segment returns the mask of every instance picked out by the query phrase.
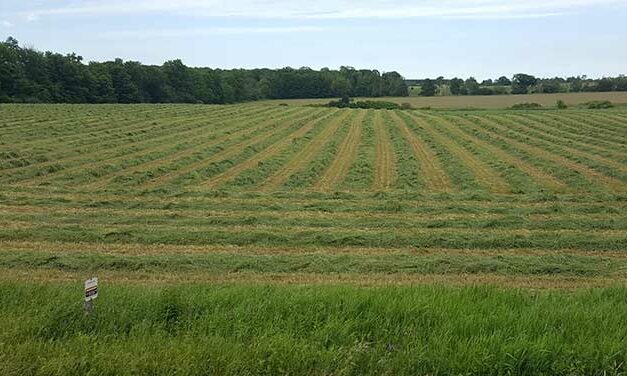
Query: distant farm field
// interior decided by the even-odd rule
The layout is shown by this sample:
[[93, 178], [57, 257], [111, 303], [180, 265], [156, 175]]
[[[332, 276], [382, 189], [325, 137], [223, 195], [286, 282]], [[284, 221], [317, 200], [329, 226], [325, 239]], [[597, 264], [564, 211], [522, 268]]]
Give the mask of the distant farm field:
[[[399, 104], [408, 103], [417, 108], [424, 108], [429, 107], [433, 109], [505, 109], [517, 104], [524, 103], [536, 103], [549, 108], [555, 107], [558, 100], [562, 100], [569, 106], [579, 106], [592, 101], [609, 101], [618, 105], [623, 105], [627, 104], [627, 92], [591, 92], [589, 93], [568, 93], [546, 94], [511, 95], [473, 96], [449, 96], [427, 97], [398, 97], [376, 98], [366, 98], [364, 99], [382, 100], [394, 102]], [[291, 100], [277, 100], [262, 102], [263, 103], [284, 103], [297, 106], [313, 104], [324, 104], [329, 102], [329, 99], [295, 99]]]
[[[0, 374], [270, 374], [291, 373], [338, 374], [624, 374], [627, 356], [625, 319], [627, 284], [627, 110], [443, 111], [389, 111], [270, 105], [266, 103], [221, 106], [189, 105], [0, 105]], [[84, 316], [81, 305], [82, 280], [96, 275], [102, 287], [94, 316]]]

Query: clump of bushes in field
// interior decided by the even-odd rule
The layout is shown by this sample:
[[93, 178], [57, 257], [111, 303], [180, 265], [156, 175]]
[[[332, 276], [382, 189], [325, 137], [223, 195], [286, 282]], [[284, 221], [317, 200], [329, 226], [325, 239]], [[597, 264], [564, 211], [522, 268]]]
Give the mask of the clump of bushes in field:
[[594, 101], [588, 102], [584, 104], [588, 109], [605, 109], [614, 107], [613, 103], [609, 101], [605, 100], [606, 101]]
[[343, 97], [336, 101], [331, 101], [326, 105], [327, 107], [346, 108], [374, 109], [385, 109], [389, 110], [404, 109], [411, 109], [411, 105], [409, 103], [405, 103], [402, 105], [393, 102], [383, 101], [368, 100], [360, 101], [354, 101], [348, 97]]
[[512, 106], [511, 105], [511, 109], [517, 110], [524, 109], [537, 109], [542, 108], [542, 105], [538, 103], [533, 102], [529, 103], [525, 102], [527, 103], [519, 103]]
[[556, 103], [556, 107], [559, 109], [567, 109], [568, 107], [564, 101], [560, 99]]

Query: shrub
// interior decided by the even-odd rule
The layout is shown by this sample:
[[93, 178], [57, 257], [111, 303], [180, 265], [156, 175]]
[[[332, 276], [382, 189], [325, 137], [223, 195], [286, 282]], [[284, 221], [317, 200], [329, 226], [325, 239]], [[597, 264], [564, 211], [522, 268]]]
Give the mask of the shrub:
[[413, 106], [409, 103], [405, 102], [401, 104], [401, 109], [408, 110], [414, 109], [413, 108]]
[[542, 105], [537, 103], [519, 103], [512, 106], [511, 105], [511, 109], [537, 109], [542, 108]]
[[567, 107], [568, 107], [564, 101], [560, 99], [560, 100], [557, 101], [556, 106], [559, 109], [567, 109]]
[[614, 107], [613, 103], [612, 102], [605, 100], [607, 101], [593, 101], [585, 103], [585, 106], [589, 109], [605, 109]]

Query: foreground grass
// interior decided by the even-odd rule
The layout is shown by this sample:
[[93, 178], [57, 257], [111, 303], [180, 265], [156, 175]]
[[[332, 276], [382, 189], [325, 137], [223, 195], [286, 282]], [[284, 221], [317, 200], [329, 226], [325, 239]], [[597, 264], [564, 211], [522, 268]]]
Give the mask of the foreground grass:
[[45, 284], [1, 282], [0, 292], [0, 374], [7, 375], [197, 374], [493, 374], [535, 375], [540, 374], [625, 374], [626, 346], [627, 288], [613, 288], [571, 292], [504, 289], [489, 287], [455, 287], [433, 286], [360, 288], [345, 286], [291, 286], [239, 284], [152, 286], [103, 283], [94, 315], [87, 316], [81, 311], [81, 284]]

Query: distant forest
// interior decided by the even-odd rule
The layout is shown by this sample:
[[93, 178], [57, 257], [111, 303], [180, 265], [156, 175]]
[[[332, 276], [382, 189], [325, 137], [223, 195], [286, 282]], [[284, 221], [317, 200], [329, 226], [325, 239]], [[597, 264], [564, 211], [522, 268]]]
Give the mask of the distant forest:
[[351, 67], [342, 67], [338, 70], [322, 69], [318, 71], [306, 67], [275, 69], [237, 69], [229, 70], [188, 67], [179, 60], [166, 61], [162, 66], [144, 65], [138, 62], [117, 59], [113, 61], [84, 63], [82, 57], [73, 53], [66, 55], [21, 47], [16, 39], [10, 37], [4, 42], [0, 42], [0, 103], [195, 103], [218, 104], [270, 99], [355, 97], [477, 95], [580, 92], [627, 91], [627, 76], [592, 79], [585, 76], [562, 78], [539, 78], [526, 74], [516, 74], [513, 78], [502, 77], [479, 82], [471, 77], [467, 79], [439, 77], [435, 79], [406, 80], [396, 72], [381, 73], [375, 70], [357, 70]]
[[117, 60], [106, 62], [90, 62], [84, 65], [82, 57], [75, 54], [64, 55], [50, 52], [42, 52], [29, 48], [21, 47], [15, 38], [9, 38], [4, 42], [0, 42], [0, 102], [53, 103], [203, 103], [210, 104], [232, 103], [265, 99], [356, 97], [407, 96], [408, 88], [402, 76], [396, 72], [387, 72], [382, 74], [375, 70], [358, 70], [345, 66], [338, 70], [324, 69], [317, 71], [308, 68], [258, 69], [247, 70], [241, 69], [228, 70], [186, 67], [180, 60], [169, 61], [160, 66], [144, 65], [138, 62]]
[[410, 87], [410, 96], [439, 96], [462, 95], [493, 95], [516, 94], [551, 93], [584, 92], [596, 92], [627, 91], [627, 77], [623, 75], [616, 77], [606, 77], [599, 79], [594, 79], [582, 76], [563, 78], [558, 77], [552, 78], [538, 78], [532, 75], [522, 73], [514, 75], [512, 79], [503, 76], [494, 80], [490, 79], [480, 82], [472, 77], [464, 80], [459, 78], [447, 79], [440, 77], [434, 79], [412, 80], [405, 80]]

